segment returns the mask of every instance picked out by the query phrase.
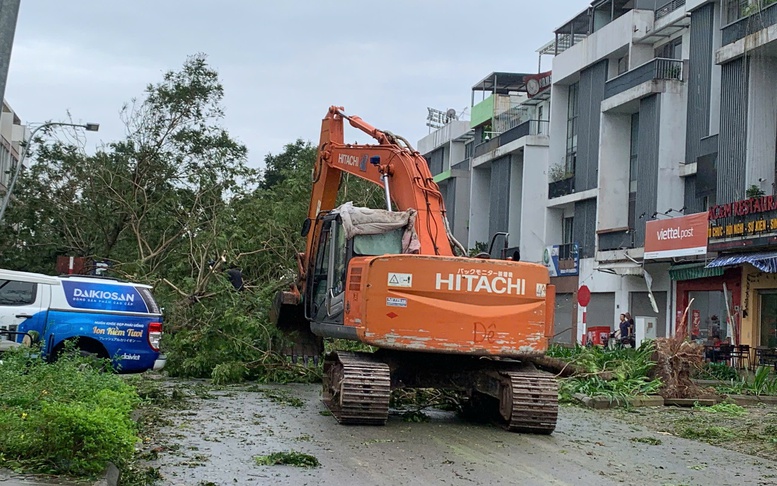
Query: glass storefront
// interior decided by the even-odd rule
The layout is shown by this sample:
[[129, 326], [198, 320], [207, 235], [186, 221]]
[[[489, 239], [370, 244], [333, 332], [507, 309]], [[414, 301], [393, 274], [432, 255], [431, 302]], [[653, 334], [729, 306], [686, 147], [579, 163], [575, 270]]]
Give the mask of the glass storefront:
[[760, 336], [759, 345], [771, 348], [777, 348], [777, 292], [770, 292], [760, 292]]
[[724, 299], [724, 294], [722, 290], [720, 291], [692, 291], [688, 292], [688, 299], [693, 299], [687, 319], [689, 327], [689, 333], [694, 340], [701, 340], [706, 341], [711, 339], [717, 335], [722, 341], [731, 335], [729, 328], [728, 330], [726, 315], [726, 305]]

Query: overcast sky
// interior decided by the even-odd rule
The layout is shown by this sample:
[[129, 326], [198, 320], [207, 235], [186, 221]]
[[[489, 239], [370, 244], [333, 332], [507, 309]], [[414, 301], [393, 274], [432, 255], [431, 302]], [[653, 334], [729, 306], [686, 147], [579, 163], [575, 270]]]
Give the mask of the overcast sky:
[[[88, 135], [89, 146], [122, 138], [123, 128], [117, 112], [125, 101], [142, 96], [146, 84], [158, 82], [165, 71], [179, 68], [189, 54], [206, 53], [209, 64], [219, 71], [225, 91], [225, 128], [249, 148], [249, 163], [258, 167], [268, 152], [276, 153], [297, 138], [318, 142], [320, 122], [330, 104], [343, 105], [348, 113], [358, 115], [379, 128], [398, 133], [414, 143], [427, 134], [427, 107], [460, 111], [470, 105], [471, 86], [493, 71], [537, 72], [539, 47], [554, 38], [553, 31], [587, 7], [589, 0], [475, 2], [456, 0], [331, 0], [279, 1], [253, 0], [75, 0], [22, 0], [5, 97], [25, 123], [65, 119], [68, 109], [78, 122], [100, 122], [100, 133]], [[551, 57], [543, 58], [543, 70], [551, 69]]]

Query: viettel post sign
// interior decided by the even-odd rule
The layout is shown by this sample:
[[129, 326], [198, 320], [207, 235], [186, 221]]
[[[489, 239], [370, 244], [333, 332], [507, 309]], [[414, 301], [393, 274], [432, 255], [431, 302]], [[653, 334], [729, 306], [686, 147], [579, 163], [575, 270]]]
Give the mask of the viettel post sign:
[[707, 237], [708, 213], [696, 213], [680, 217], [661, 220], [647, 221], [646, 226], [644, 259], [654, 259], [698, 255], [705, 255], [707, 251]]

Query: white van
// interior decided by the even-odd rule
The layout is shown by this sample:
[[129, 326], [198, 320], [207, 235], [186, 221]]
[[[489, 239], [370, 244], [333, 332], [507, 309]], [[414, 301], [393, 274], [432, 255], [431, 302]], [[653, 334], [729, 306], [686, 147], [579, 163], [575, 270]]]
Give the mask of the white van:
[[112, 360], [116, 369], [121, 372], [140, 372], [164, 367], [165, 359], [158, 349], [162, 333], [162, 314], [152, 295], [150, 286], [101, 277], [77, 276], [65, 276], [55, 277], [39, 274], [0, 269], [0, 340], [0, 350], [28, 341], [41, 341], [43, 357], [54, 360], [67, 341], [74, 341], [81, 352]]

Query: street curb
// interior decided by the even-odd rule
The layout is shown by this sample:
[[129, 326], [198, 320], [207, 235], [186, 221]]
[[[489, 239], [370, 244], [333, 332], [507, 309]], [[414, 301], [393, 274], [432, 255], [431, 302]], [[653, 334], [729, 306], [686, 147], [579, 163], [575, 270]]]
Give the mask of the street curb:
[[665, 405], [669, 406], [688, 407], [701, 406], [712, 406], [722, 401], [722, 399], [710, 398], [672, 398], [670, 399], [665, 399], [664, 401]]
[[727, 400], [732, 402], [738, 405], [749, 405], [760, 404], [777, 405], [777, 396], [766, 396], [744, 395], [728, 395]]
[[93, 482], [93, 486], [118, 486], [121, 473], [119, 469], [112, 463], [109, 461], [103, 474], [103, 477], [94, 483]]
[[577, 393], [573, 397], [585, 406], [597, 410], [616, 408], [628, 405], [631, 407], [655, 407], [664, 405], [664, 399], [659, 396], [650, 396], [634, 397], [625, 401], [618, 399], [612, 400], [606, 397], [591, 397]]

